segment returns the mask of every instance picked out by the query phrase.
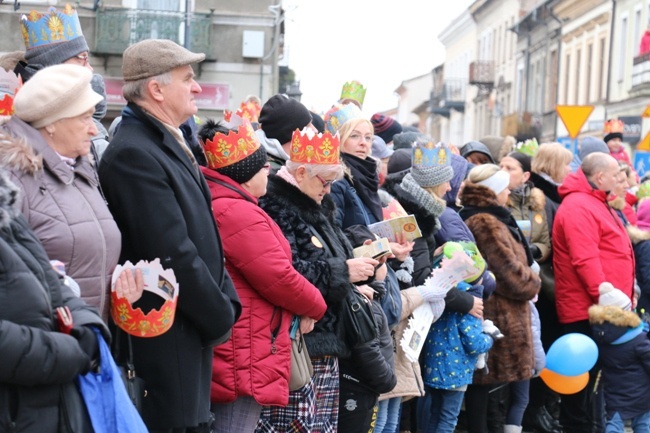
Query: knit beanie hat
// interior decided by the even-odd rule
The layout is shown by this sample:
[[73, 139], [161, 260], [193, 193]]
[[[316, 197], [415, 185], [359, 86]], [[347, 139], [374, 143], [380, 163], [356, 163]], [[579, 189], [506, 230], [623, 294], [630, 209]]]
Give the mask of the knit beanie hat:
[[604, 282], [599, 285], [599, 297], [598, 304], [602, 306], [606, 306], [611, 305], [619, 307], [625, 310], [631, 310], [631, 299], [620, 290], [616, 288], [609, 282]]
[[397, 173], [411, 168], [412, 162], [412, 148], [402, 148], [394, 151], [388, 162], [387, 167], [387, 174]]
[[650, 199], [643, 199], [639, 204], [637, 208], [637, 227], [644, 230], [650, 231]]
[[507, 156], [516, 160], [521, 166], [523, 171], [526, 172], [531, 172], [531, 170], [532, 158], [529, 156], [525, 154], [518, 151], [516, 151], [508, 154]]
[[61, 119], [74, 117], [80, 115], [94, 107], [102, 100], [103, 96], [96, 93], [92, 90], [91, 84], [92, 72], [84, 67], [72, 64], [61, 64], [45, 68], [37, 72], [20, 90], [16, 95], [14, 103], [15, 115], [37, 129], [51, 124]]
[[418, 141], [412, 151], [412, 159], [411, 176], [421, 188], [433, 187], [449, 181], [453, 178], [453, 170], [451, 166], [451, 151], [442, 143], [435, 144], [431, 141]]
[[426, 140], [426, 135], [419, 132], [402, 132], [393, 136], [393, 149], [395, 150], [405, 148], [411, 150], [417, 140]]
[[316, 129], [319, 133], [323, 133], [325, 130], [325, 124], [323, 118], [318, 114], [312, 111], [310, 111], [311, 116], [312, 118], [312, 122], [311, 122]]
[[267, 155], [265, 149], [260, 143], [248, 119], [230, 119], [234, 127], [226, 134], [219, 132], [215, 133], [212, 139], [206, 140], [204, 147], [208, 168], [213, 169], [240, 184], [247, 182], [264, 167], [267, 161]]
[[608, 147], [604, 141], [594, 137], [590, 136], [586, 136], [580, 141], [579, 150], [579, 156], [582, 161], [587, 155], [596, 152], [600, 152], [608, 154], [610, 153]]
[[371, 118], [371, 122], [373, 126], [374, 130], [374, 134], [379, 136], [388, 144], [393, 141], [393, 137], [397, 134], [402, 133], [402, 128], [401, 124], [394, 119], [388, 116], [379, 113], [375, 113]]
[[280, 144], [284, 144], [291, 141], [292, 135], [296, 129], [301, 130], [311, 122], [312, 118], [310, 112], [302, 103], [283, 94], [278, 94], [271, 97], [263, 106], [259, 117], [259, 121], [261, 128], [265, 133], [267, 138], [277, 139]]
[[371, 151], [371, 155], [376, 158], [381, 159], [387, 158], [391, 157], [394, 152], [393, 150], [388, 148], [384, 140], [380, 136], [374, 135], [373, 139]]

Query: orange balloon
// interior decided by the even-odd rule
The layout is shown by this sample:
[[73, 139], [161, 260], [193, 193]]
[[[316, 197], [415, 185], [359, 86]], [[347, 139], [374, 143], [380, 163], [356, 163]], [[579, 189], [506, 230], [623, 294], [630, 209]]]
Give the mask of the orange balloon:
[[563, 376], [546, 368], [541, 371], [540, 376], [547, 386], [554, 391], [560, 394], [574, 394], [585, 388], [589, 379], [589, 373], [586, 372], [577, 376]]

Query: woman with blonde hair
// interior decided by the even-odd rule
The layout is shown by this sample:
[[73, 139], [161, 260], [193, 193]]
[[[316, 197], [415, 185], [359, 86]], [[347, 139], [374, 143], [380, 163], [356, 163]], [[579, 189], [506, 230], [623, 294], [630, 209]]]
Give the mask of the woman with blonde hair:
[[[543, 191], [545, 195], [558, 206], [561, 200], [556, 188], [562, 183], [564, 179], [570, 172], [570, 164], [573, 158], [572, 152], [558, 143], [553, 142], [551, 143], [543, 143], [539, 148], [532, 161], [531, 170], [532, 170], [530, 179], [533, 183], [535, 187]], [[552, 221], [548, 223], [551, 225]]]

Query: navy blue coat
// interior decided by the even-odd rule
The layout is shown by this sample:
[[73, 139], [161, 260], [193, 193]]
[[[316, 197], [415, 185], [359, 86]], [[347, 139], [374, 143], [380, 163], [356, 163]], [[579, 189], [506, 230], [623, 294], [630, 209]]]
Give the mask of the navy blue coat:
[[626, 420], [650, 411], [650, 400], [647, 393], [650, 388], [650, 341], [638, 316], [633, 312], [625, 311], [618, 307], [595, 305], [589, 308], [589, 318], [592, 328], [592, 334], [594, 341], [598, 344], [599, 356], [602, 366], [602, 375], [604, 390], [605, 402], [608, 418], [616, 412], [620, 413], [621, 419]]

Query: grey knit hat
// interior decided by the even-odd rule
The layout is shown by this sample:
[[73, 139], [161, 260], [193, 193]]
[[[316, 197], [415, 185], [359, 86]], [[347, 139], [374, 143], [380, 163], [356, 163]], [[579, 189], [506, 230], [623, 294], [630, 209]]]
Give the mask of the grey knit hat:
[[413, 147], [411, 175], [420, 187], [424, 188], [437, 186], [449, 181], [453, 178], [453, 169], [451, 166], [451, 153], [447, 147], [442, 143], [435, 144], [431, 141], [417, 141], [415, 146]]
[[88, 45], [83, 35], [68, 41], [30, 48], [25, 53], [25, 59], [30, 67], [36, 71], [48, 66], [60, 64], [84, 52], [90, 51]]
[[178, 67], [192, 64], [200, 62], [205, 59], [205, 54], [201, 53], [194, 53], [170, 40], [162, 39], [147, 39], [130, 46], [124, 51], [123, 56], [122, 74], [125, 81], [135, 81], [159, 75], [170, 71]]

